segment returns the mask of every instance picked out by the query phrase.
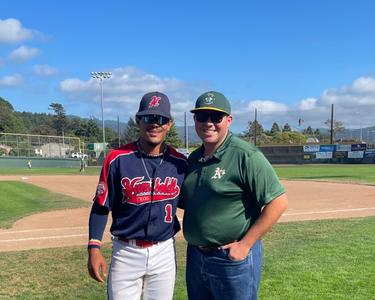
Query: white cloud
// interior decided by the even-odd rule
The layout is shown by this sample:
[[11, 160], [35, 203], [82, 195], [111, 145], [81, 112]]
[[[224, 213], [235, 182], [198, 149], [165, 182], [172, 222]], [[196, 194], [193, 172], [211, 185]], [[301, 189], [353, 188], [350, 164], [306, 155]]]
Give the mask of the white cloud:
[[318, 100], [314, 98], [306, 98], [301, 100], [298, 105], [298, 109], [302, 111], [308, 110], [312, 110], [312, 109], [316, 108], [316, 104]]
[[22, 85], [24, 81], [22, 75], [18, 74], [14, 74], [16, 75], [12, 75], [4, 76], [4, 77], [0, 79], [0, 86], [5, 87], [9, 87], [18, 86]]
[[[308, 126], [315, 128], [325, 128], [324, 122], [330, 118], [331, 104], [334, 104], [334, 119], [342, 121], [347, 128], [370, 125], [374, 125], [374, 118], [372, 114], [375, 110], [375, 93], [373, 89], [375, 82], [375, 77], [360, 77], [348, 85], [343, 87], [327, 89], [323, 91], [320, 97], [307, 97], [290, 104], [287, 104], [272, 100], [246, 99], [240, 99], [236, 100], [230, 99], [230, 95], [226, 95], [231, 101], [234, 122], [231, 129], [238, 133], [245, 130], [247, 123], [254, 118], [254, 111], [257, 107], [258, 119], [265, 128], [269, 129], [274, 121], [282, 126], [287, 122], [296, 130], [302, 129]], [[105, 118], [116, 118], [118, 114], [122, 120], [126, 120], [130, 116], [134, 116], [138, 108], [139, 101], [144, 93], [156, 90], [167, 94], [171, 101], [172, 112], [178, 125], [183, 125], [184, 113], [188, 111], [188, 122], [192, 124], [190, 110], [194, 107], [195, 99], [204, 91], [211, 90], [212, 86], [206, 83], [192, 83], [169, 77], [163, 77], [148, 73], [133, 67], [105, 70], [113, 73], [111, 78], [103, 81]], [[88, 76], [86, 81], [76, 78], [70, 78], [60, 82], [60, 90], [69, 101], [71, 106], [85, 104], [88, 116], [92, 115], [100, 118], [100, 103], [101, 97], [99, 81]], [[299, 117], [304, 120], [303, 126], [299, 127], [298, 123]]]
[[21, 22], [16, 19], [12, 18], [9, 18], [4, 20], [0, 19], [0, 43], [14, 43], [21, 42], [23, 41], [32, 39], [36, 34], [38, 34], [36, 31], [24, 28], [22, 26]]
[[[106, 113], [111, 115], [134, 116], [138, 108], [139, 102], [143, 94], [152, 91], [157, 91], [165, 93], [170, 98], [172, 109], [172, 113], [176, 120], [182, 120], [185, 111], [189, 111], [193, 106], [193, 100], [206, 88], [202, 88], [202, 84], [192, 84], [179, 80], [175, 78], [163, 77], [148, 73], [133, 67], [124, 67], [105, 71], [111, 71], [112, 75], [110, 79], [103, 79], [104, 109]], [[72, 101], [84, 101], [89, 102], [94, 99], [96, 103], [100, 103], [101, 97], [99, 79], [90, 78], [86, 81], [76, 78], [70, 78], [60, 82], [60, 90], [68, 98]], [[96, 114], [101, 108], [97, 105]]]
[[268, 114], [281, 113], [288, 111], [288, 106], [284, 104], [268, 100], [254, 100], [256, 101], [251, 101], [248, 106], [248, 110], [253, 112], [256, 107], [258, 111], [260, 111], [264, 114]]
[[33, 48], [26, 46], [23, 45], [16, 49], [11, 52], [8, 57], [9, 57], [10, 60], [17, 61], [23, 61], [28, 60], [36, 56], [40, 53], [40, 50], [36, 48]]
[[373, 95], [374, 97], [375, 93], [375, 78], [371, 77], [360, 77], [354, 81], [352, 87], [352, 91], [357, 93], [360, 94], [364, 94], [368, 93]]
[[336, 104], [342, 106], [351, 107], [361, 105], [375, 105], [375, 78], [370, 76], [361, 77], [353, 81], [352, 85], [341, 87], [337, 89], [328, 89], [323, 91], [322, 95], [320, 99], [321, 103], [326, 105], [329, 104]]
[[76, 93], [87, 92], [90, 88], [90, 82], [85, 82], [79, 79], [73, 78], [72, 79], [68, 79], [64, 80], [60, 83], [60, 90], [67, 93]]
[[58, 72], [58, 70], [57, 69], [52, 67], [48, 65], [34, 65], [33, 67], [33, 71], [36, 75], [41, 76], [53, 76], [57, 74]]

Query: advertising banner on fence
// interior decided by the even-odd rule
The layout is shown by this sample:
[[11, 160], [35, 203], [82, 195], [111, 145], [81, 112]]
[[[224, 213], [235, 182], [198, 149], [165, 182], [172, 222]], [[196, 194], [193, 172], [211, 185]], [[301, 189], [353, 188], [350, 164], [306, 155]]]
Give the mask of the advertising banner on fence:
[[319, 153], [320, 152], [332, 152], [336, 151], [336, 145], [320, 145]]
[[369, 158], [375, 158], [375, 149], [369, 149], [365, 151], [364, 156], [364, 157]]
[[362, 151], [366, 150], [367, 146], [367, 144], [352, 144], [351, 147], [351, 151]]
[[334, 153], [334, 158], [347, 158], [348, 154], [348, 152], [346, 151], [337, 151], [335, 152]]
[[353, 145], [349, 144], [338, 144], [337, 147], [337, 151], [348, 151], [346, 152], [352, 151], [352, 147], [351, 146]]
[[319, 152], [320, 146], [318, 145], [304, 145], [303, 147], [303, 151], [306, 152]]
[[319, 159], [331, 159], [333, 155], [333, 152], [316, 152], [316, 158]]
[[364, 154], [364, 151], [352, 151], [348, 152], [348, 158], [363, 158]]

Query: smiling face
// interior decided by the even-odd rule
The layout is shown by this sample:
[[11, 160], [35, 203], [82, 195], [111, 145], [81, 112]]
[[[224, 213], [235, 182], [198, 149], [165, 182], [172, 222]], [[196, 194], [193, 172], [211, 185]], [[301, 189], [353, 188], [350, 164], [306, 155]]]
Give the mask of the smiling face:
[[140, 142], [143, 150], [151, 154], [159, 154], [162, 150], [161, 148], [171, 127], [173, 123], [169, 118], [159, 122], [157, 118], [146, 118], [149, 116], [142, 116], [144, 117], [136, 118], [137, 124], [140, 130]]
[[[211, 110], [202, 110], [194, 114], [195, 128], [198, 135], [202, 140], [205, 147], [210, 149], [214, 150], [218, 148], [225, 138], [229, 130], [232, 120], [232, 116], [225, 114], [221, 114], [222, 118], [220, 122], [219, 113]], [[212, 113], [214, 115], [211, 117]], [[208, 119], [208, 114], [210, 116]]]

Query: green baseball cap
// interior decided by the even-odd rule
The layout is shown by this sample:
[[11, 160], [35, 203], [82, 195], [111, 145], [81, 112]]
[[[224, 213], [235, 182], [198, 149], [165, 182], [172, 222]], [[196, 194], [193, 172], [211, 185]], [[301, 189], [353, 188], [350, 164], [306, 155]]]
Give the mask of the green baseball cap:
[[208, 91], [199, 96], [197, 100], [196, 101], [195, 108], [190, 111], [194, 113], [201, 110], [212, 110], [216, 111], [223, 112], [229, 115], [231, 114], [231, 107], [229, 102], [226, 97], [222, 94], [218, 92], [214, 91]]

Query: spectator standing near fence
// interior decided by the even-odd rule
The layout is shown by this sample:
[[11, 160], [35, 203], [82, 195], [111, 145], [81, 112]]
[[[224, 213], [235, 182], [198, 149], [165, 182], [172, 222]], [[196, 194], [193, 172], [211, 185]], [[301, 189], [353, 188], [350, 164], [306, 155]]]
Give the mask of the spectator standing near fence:
[[85, 170], [86, 164], [84, 157], [83, 156], [80, 160], [80, 174], [84, 174]]

